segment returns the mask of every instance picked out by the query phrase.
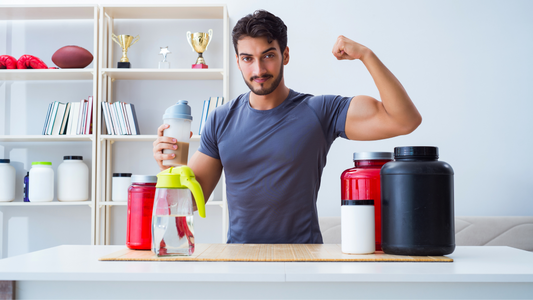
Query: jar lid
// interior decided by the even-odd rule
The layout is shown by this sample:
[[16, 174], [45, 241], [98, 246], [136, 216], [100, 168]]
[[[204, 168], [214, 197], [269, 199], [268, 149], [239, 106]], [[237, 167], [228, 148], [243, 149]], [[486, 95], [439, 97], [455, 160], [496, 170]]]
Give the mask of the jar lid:
[[370, 199], [366, 199], [368, 200], [343, 200], [341, 201], [341, 205], [374, 205], [374, 200]]
[[0, 159], [0, 163], [10, 163], [10, 159]]
[[165, 114], [163, 115], [163, 119], [173, 118], [186, 119], [192, 120], [193, 119], [191, 113], [191, 108], [188, 104], [188, 101], [184, 100], [179, 100], [176, 104], [170, 107], [165, 110]]
[[66, 160], [83, 160], [83, 156], [64, 156], [63, 159]]
[[439, 158], [438, 147], [428, 146], [405, 146], [401, 147], [394, 147], [394, 155], [396, 159], [409, 158], [432, 158], [437, 159]]
[[51, 167], [52, 163], [50, 162], [32, 162], [32, 165], [50, 165]]
[[132, 180], [132, 183], [157, 183], [157, 176], [147, 175], [133, 175], [131, 176]]
[[132, 173], [113, 173], [113, 177], [132, 177]]
[[391, 152], [356, 152], [354, 153], [353, 154], [353, 159], [354, 161], [359, 160], [392, 160], [393, 158], [393, 153]]

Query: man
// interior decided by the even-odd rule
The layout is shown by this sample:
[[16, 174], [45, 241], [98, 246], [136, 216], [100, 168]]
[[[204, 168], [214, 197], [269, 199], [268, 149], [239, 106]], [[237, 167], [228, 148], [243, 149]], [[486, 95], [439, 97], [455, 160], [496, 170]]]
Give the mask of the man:
[[[284, 83], [283, 66], [288, 64], [290, 58], [287, 43], [287, 28], [282, 20], [268, 12], [260, 10], [239, 20], [232, 32], [237, 64], [250, 91], [218, 108], [209, 116], [201, 136], [200, 147], [190, 160], [189, 164], [201, 185], [207, 200], [218, 182], [224, 167], [226, 177], [229, 218], [228, 243], [322, 243], [322, 237], [319, 229], [316, 203], [322, 172], [331, 143], [339, 136], [353, 140], [377, 140], [410, 133], [421, 123], [421, 116], [400, 83], [370, 49], [343, 36], [339, 36], [333, 48], [333, 55], [340, 60], [361, 60], [373, 77], [382, 98], [382, 102], [368, 96], [343, 97], [337, 96], [316, 96], [299, 93], [288, 88]], [[162, 149], [176, 149], [176, 143], [171, 138], [161, 136], [168, 125], [163, 124], [158, 130], [159, 137], [154, 143], [154, 157], [163, 171], [162, 160], [171, 159], [172, 155], [162, 153]]]

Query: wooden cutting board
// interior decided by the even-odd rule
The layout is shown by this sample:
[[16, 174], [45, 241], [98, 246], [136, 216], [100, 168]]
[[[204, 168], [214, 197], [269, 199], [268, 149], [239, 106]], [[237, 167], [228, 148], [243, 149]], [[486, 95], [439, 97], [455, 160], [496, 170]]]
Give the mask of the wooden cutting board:
[[99, 258], [100, 261], [236, 261], [259, 262], [283, 262], [320, 261], [339, 262], [358, 261], [367, 262], [371, 261], [380, 262], [453, 262], [453, 259], [445, 256], [404, 256], [384, 254], [380, 251], [374, 254], [360, 255], [354, 255], [342, 254], [340, 244], [195, 244], [195, 251], [192, 256], [181, 256], [157, 257], [152, 251], [146, 250], [131, 250], [127, 248]]

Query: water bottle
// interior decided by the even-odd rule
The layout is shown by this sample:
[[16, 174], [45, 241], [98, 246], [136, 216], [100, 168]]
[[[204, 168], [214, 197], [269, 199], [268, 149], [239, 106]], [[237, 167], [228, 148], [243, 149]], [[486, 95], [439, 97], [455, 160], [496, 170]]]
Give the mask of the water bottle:
[[168, 160], [163, 160], [163, 166], [178, 166], [187, 164], [189, 148], [190, 133], [192, 120], [191, 109], [186, 100], [180, 100], [174, 105], [166, 109], [165, 113], [163, 116], [164, 123], [170, 125], [170, 127], [164, 130], [164, 136], [172, 137], [177, 140], [177, 150], [168, 149], [164, 149], [162, 153], [166, 154], [175, 153], [175, 158]]
[[156, 188], [157, 177], [148, 175], [134, 175], [130, 178], [132, 183], [128, 190], [127, 226], [126, 244], [128, 248], [139, 250], [147, 250], [151, 249], [151, 243], [152, 239], [151, 234], [152, 211], [153, 207]]

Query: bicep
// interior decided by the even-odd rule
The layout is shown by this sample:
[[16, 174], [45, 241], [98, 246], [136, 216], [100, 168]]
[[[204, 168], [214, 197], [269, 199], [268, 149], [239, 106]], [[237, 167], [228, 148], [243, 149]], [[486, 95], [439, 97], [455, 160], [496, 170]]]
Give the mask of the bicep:
[[363, 141], [383, 139], [393, 137], [398, 135], [395, 125], [389, 117], [382, 103], [374, 98], [369, 96], [364, 96], [363, 95], [353, 97], [348, 108], [345, 126], [345, 133], [349, 140], [359, 140]]
[[222, 165], [220, 160], [211, 157], [203, 153], [196, 151], [193, 155], [189, 161], [188, 165], [193, 171], [197, 180], [201, 184], [204, 195], [204, 198], [207, 200], [216, 186], [220, 178], [222, 171]]

